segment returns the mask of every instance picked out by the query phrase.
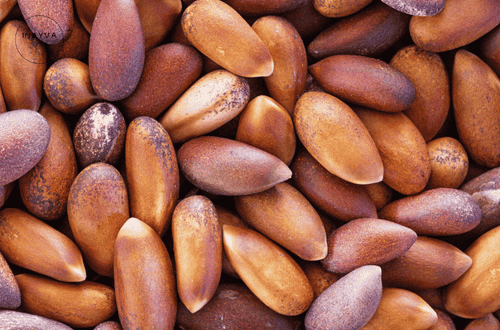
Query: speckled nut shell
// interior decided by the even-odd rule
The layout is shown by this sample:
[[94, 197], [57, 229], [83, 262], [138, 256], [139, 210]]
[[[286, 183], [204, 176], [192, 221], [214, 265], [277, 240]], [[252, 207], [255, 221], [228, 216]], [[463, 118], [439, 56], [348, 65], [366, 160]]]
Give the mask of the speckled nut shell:
[[9, 265], [1, 253], [0, 254], [0, 308], [5, 309], [17, 309], [21, 304], [21, 293], [17, 282], [11, 269]]
[[[411, 37], [416, 45], [426, 50], [434, 52], [442, 52], [458, 48], [468, 44], [478, 39], [490, 31], [500, 23], [500, 7], [496, 0], [446, 0], [445, 5], [441, 12], [435, 15], [429, 16], [413, 16], [410, 22], [409, 30]], [[465, 12], [467, 18], [464, 19]]]
[[[456, 53], [453, 66], [452, 83], [452, 95], [455, 120], [459, 137], [470, 158], [479, 165], [492, 168], [500, 165], [500, 79], [490, 67], [477, 56], [463, 49]], [[500, 8], [498, 14], [500, 20]]]
[[54, 109], [49, 103], [45, 103], [40, 109], [40, 113], [46, 119], [50, 126], [51, 136], [47, 150], [41, 159], [29, 172], [19, 179], [19, 190], [24, 204], [32, 214], [42, 220], [53, 220], [58, 219], [67, 214], [67, 201], [70, 188], [78, 172], [76, 157], [70, 133], [62, 115]]
[[386, 4], [391, 7], [406, 14], [414, 16], [430, 16], [435, 15], [442, 11], [445, 5], [445, 0], [388, 0], [381, 0]]
[[140, 79], [144, 63], [145, 53], [144, 35], [137, 7], [134, 0], [102, 0], [99, 6], [93, 23], [89, 46], [89, 66], [91, 83], [96, 93], [103, 99], [107, 101], [115, 101], [123, 99], [130, 95], [135, 89]]
[[403, 74], [388, 64], [378, 59], [356, 55], [335, 55], [324, 59], [316, 63], [309, 67], [309, 71], [314, 78], [325, 91], [347, 102], [386, 112], [398, 112], [406, 109], [413, 103], [415, 96], [415, 90], [413, 85], [409, 79]]
[[265, 45], [240, 14], [227, 4], [219, 0], [199, 0], [187, 7], [182, 16], [182, 28], [188, 40], [202, 53], [227, 70], [237, 75], [245, 77], [258, 77], [269, 76], [273, 71], [273, 60]]
[[17, 2], [24, 18], [33, 33], [43, 42], [47, 44], [58, 44], [62, 43], [68, 39], [73, 29], [74, 23], [73, 4], [73, 0], [60, 0], [52, 1], [49, 3], [43, 0], [18, 0]]
[[229, 225], [223, 225], [223, 239], [224, 249], [231, 264], [248, 288], [265, 304], [277, 313], [290, 316], [295, 316], [307, 311], [313, 299], [313, 291], [311, 285], [303, 271], [293, 258], [281, 248], [264, 236], [253, 230]]
[[5, 101], [8, 110], [27, 109], [38, 111], [41, 104], [43, 85], [43, 81], [46, 69], [47, 56], [44, 44], [33, 35], [27, 24], [24, 21], [12, 20], [5, 23], [0, 32], [0, 83]]
[[467, 152], [459, 141], [450, 137], [443, 137], [430, 141], [427, 145], [431, 167], [431, 175], [427, 184], [426, 189], [443, 188], [458, 188], [463, 182], [468, 172], [469, 164]]
[[46, 152], [51, 138], [50, 125], [43, 116], [36, 112], [31, 110], [16, 110], [0, 114], [0, 143], [1, 147], [0, 158], [0, 185], [4, 185], [13, 182], [25, 174], [37, 164]]
[[225, 70], [217, 70], [209, 73], [198, 80], [187, 90], [182, 95], [158, 120], [168, 132], [171, 138], [173, 143], [183, 142], [195, 137], [209, 133], [225, 124], [238, 115], [244, 109], [248, 102], [250, 97], [250, 89], [248, 83], [245, 79]]
[[116, 305], [114, 292], [113, 288], [103, 284], [89, 281], [84, 281], [80, 283], [65, 283], [34, 274], [20, 274], [15, 276], [20, 288], [22, 296], [21, 309], [29, 313], [42, 316], [57, 321], [79, 328], [88, 327], [93, 327], [110, 318], [116, 311]]
[[375, 312], [381, 300], [382, 292], [381, 270], [379, 266], [371, 265], [367, 265], [356, 269], [335, 282], [318, 297], [314, 301], [310, 308], [307, 312], [305, 318], [305, 330], [325, 330], [334, 328], [340, 330], [359, 329], [368, 322]]
[[177, 154], [180, 170], [187, 180], [200, 189], [216, 195], [226, 195], [230, 196], [245, 195], [261, 192], [291, 178], [291, 170], [278, 158], [262, 150], [241, 142], [213, 136], [205, 136], [193, 139], [183, 144]]
[[10, 310], [0, 310], [0, 324], [7, 330], [44, 330], [48, 329], [55, 330], [71, 330], [73, 329], [63, 323], [52, 320], [41, 316]]
[[293, 115], [293, 120], [297, 136], [308, 151], [327, 171], [349, 182], [360, 184], [367, 184], [382, 181], [384, 168], [378, 150], [370, 134], [359, 118], [350, 107], [339, 99], [326, 93], [318, 92], [307, 92], [300, 97], [296, 105]]
[[20, 266], [33, 271], [53, 278], [59, 281], [70, 282], [79, 282], [85, 280], [86, 276], [82, 255], [76, 244], [63, 234], [47, 224], [22, 210], [11, 208], [5, 208], [0, 211], [0, 228], [2, 228], [0, 239], [0, 251], [8, 262], [14, 265]]
[[155, 119], [148, 117], [138, 117], [129, 124], [125, 145], [125, 157], [126, 179], [129, 195], [131, 216], [138, 218], [150, 226], [162, 237], [170, 227], [172, 214], [179, 195], [180, 179], [176, 152], [168, 133]]
[[321, 14], [327, 17], [331, 17], [336, 18], [348, 16], [354, 14], [370, 4], [373, 0], [358, 0], [346, 2], [338, 0], [314, 0], [313, 2], [316, 10]]
[[152, 228], [136, 218], [130, 218], [122, 227], [116, 240], [115, 249], [114, 279], [116, 300], [120, 322], [125, 329], [136, 329], [142, 327], [149, 329], [157, 329], [174, 330], [177, 307], [177, 297], [172, 263], [168, 252], [162, 240]]

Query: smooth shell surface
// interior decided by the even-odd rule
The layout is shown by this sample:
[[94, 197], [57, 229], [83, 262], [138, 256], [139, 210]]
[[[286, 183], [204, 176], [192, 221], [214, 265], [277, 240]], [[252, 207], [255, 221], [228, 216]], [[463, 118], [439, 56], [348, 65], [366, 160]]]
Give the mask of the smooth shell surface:
[[5, 329], [6, 330], [45, 330], [49, 329], [54, 330], [71, 330], [73, 329], [63, 323], [56, 321], [40, 316], [27, 313], [10, 310], [0, 310], [0, 322]]
[[11, 269], [9, 265], [1, 253], [0, 254], [0, 308], [5, 309], [17, 309], [21, 304], [21, 293], [17, 282]]
[[300, 97], [296, 105], [293, 115], [293, 120], [298, 137], [307, 150], [327, 171], [349, 182], [360, 184], [367, 184], [382, 181], [384, 168], [377, 148], [370, 134], [359, 118], [348, 105], [337, 98], [328, 94], [320, 92], [307, 92]]
[[462, 144], [456, 139], [449, 137], [443, 137], [430, 141], [427, 145], [431, 167], [431, 175], [427, 184], [426, 189], [443, 188], [459, 188], [465, 179], [469, 168], [469, 162], [467, 153]]
[[480, 57], [500, 76], [500, 25], [499, 25], [491, 31], [481, 39], [480, 46]]
[[257, 0], [226, 0], [225, 2], [233, 8], [242, 15], [256, 16], [254, 15], [262, 16], [272, 14], [277, 14], [290, 11], [296, 8], [305, 2], [303, 0], [271, 0], [267, 1]]
[[313, 2], [316, 10], [321, 14], [327, 17], [333, 17], [335, 18], [348, 16], [354, 14], [370, 4], [373, 0], [357, 0], [348, 2], [336, 0], [314, 0]]

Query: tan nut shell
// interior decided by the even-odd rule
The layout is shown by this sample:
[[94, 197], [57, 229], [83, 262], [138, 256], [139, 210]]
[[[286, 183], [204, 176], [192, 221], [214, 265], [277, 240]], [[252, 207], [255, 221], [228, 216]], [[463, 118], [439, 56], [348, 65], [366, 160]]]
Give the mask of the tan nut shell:
[[493, 314], [489, 314], [480, 318], [477, 318], [470, 322], [464, 329], [465, 330], [496, 330], [500, 329], [500, 322]]
[[333, 17], [335, 18], [348, 16], [354, 14], [370, 4], [373, 0], [357, 0], [348, 2], [339, 0], [313, 0], [314, 6], [317, 11], [321, 14], [327, 17]]
[[427, 184], [426, 189], [443, 188], [459, 188], [465, 179], [467, 175], [469, 167], [469, 163], [467, 153], [462, 144], [456, 139], [449, 137], [443, 137], [431, 141], [426, 145], [429, 153], [431, 168], [431, 175]]

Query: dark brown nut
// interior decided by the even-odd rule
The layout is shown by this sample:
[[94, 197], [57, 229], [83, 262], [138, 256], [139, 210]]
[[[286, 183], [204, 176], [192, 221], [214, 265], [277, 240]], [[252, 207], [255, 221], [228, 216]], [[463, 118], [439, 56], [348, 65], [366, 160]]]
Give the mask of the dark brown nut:
[[421, 289], [413, 290], [413, 292], [417, 294], [429, 304], [432, 308], [436, 309], [445, 310], [445, 309], [442, 296], [442, 288], [438, 288], [434, 289]]
[[316, 35], [329, 25], [328, 24], [332, 22], [332, 19], [324, 16], [319, 13], [314, 7], [314, 0], [306, 0], [295, 9], [284, 13], [281, 15], [283, 17], [293, 24], [302, 38], [306, 38], [311, 37]]
[[320, 262], [328, 271], [336, 273], [348, 273], [359, 267], [366, 265], [380, 265], [396, 258], [402, 255], [411, 248], [417, 238], [417, 234], [412, 230], [406, 227], [386, 220], [369, 218], [363, 218], [350, 221], [343, 225], [333, 232], [328, 236], [328, 255]]
[[125, 157], [126, 179], [129, 196], [131, 216], [138, 218], [154, 229], [162, 238], [170, 227], [172, 214], [179, 195], [180, 182], [177, 156], [171, 140], [166, 130], [155, 119], [148, 117], [138, 117], [131, 122], [128, 128], [125, 145]]
[[393, 189], [383, 182], [373, 183], [374, 184], [365, 185], [365, 188], [372, 201], [375, 206], [377, 211], [381, 209], [386, 205], [392, 201], [393, 194]]
[[314, 78], [325, 91], [347, 102], [377, 110], [388, 112], [398, 112], [406, 109], [413, 103], [415, 96], [415, 88], [409, 79], [402, 73], [383, 61], [373, 58], [356, 55], [334, 55], [326, 58], [309, 67], [309, 71]]
[[435, 53], [425, 51], [413, 45], [399, 50], [390, 61], [390, 65], [404, 74], [412, 83], [415, 89], [415, 99], [408, 109], [404, 110], [405, 115], [407, 115], [417, 127], [422, 134], [426, 142], [429, 142], [437, 133], [444, 124], [450, 108], [450, 90], [448, 73], [444, 63], [439, 55]]
[[17, 4], [17, 0], [7, 0], [0, 3], [0, 22], [2, 22], [7, 16], [15, 6]]
[[1, 186], [0, 187], [0, 208], [3, 206], [8, 199], [15, 185], [15, 181]]
[[209, 73], [198, 80], [187, 90], [180, 97], [158, 120], [168, 132], [174, 144], [175, 143], [183, 142], [192, 138], [200, 136], [211, 132], [225, 124], [238, 115], [245, 107], [249, 101], [250, 93], [250, 89], [247, 80], [226, 70], [217, 70]]
[[46, 60], [47, 56], [44, 44], [33, 35], [27, 24], [24, 21], [13, 20], [6, 22], [0, 31], [0, 83], [6, 105], [8, 110], [27, 109], [38, 111], [41, 104], [43, 81], [46, 69]]
[[195, 313], [205, 306], [214, 295], [220, 280], [222, 268], [222, 232], [219, 224], [217, 211], [211, 201], [206, 196], [194, 195], [181, 200], [175, 208], [172, 218], [172, 229], [173, 247], [175, 259], [178, 295], [181, 301], [191, 313]]
[[93, 330], [123, 330], [122, 326], [117, 322], [113, 321], [106, 321], [102, 323], [101, 323], [94, 328]]
[[0, 113], [8, 112], [7, 111], [7, 107], [5, 103], [5, 100], [3, 94], [0, 87]]
[[303, 92], [306, 86], [307, 70], [307, 56], [305, 47], [302, 39], [293, 25], [284, 18], [276, 16], [266, 16], [259, 19], [251, 26], [261, 39], [271, 54], [274, 64], [274, 69], [271, 75], [264, 78], [270, 96], [285, 108], [290, 115], [293, 113], [294, 107], [297, 100]]
[[432, 1], [424, 0], [381, 0], [386, 4], [395, 9], [404, 13], [414, 16], [430, 16], [435, 15], [442, 11], [445, 5], [445, 0], [430, 0]]
[[246, 330], [265, 329], [296, 330], [300, 328], [301, 322], [297, 317], [281, 315], [275, 312], [260, 301], [244, 284], [236, 283], [221, 283], [217, 289], [212, 299], [199, 311], [193, 314], [183, 304], [179, 305], [176, 320], [178, 326], [183, 329], [188, 330], [192, 330], [215, 329], [219, 328], [231, 330]]
[[485, 330], [489, 329], [492, 330], [496, 330], [500, 329], [500, 322], [493, 314], [489, 314], [487, 315], [476, 319], [467, 324], [467, 326], [463, 329], [466, 330]]
[[314, 300], [320, 295], [334, 283], [343, 276], [342, 275], [333, 273], [328, 271], [323, 267], [319, 261], [301, 261], [300, 264], [304, 272], [308, 278], [312, 286], [314, 293]]
[[80, 21], [89, 34], [91, 33], [93, 23], [101, 0], [74, 0], [75, 10], [78, 16]]
[[313, 2], [316, 10], [321, 14], [327, 17], [343, 17], [348, 16], [354, 14], [370, 4], [373, 0], [358, 0], [346, 2], [337, 0], [314, 0]]
[[276, 312], [283, 315], [295, 316], [307, 311], [313, 299], [313, 291], [310, 283], [303, 271], [293, 258], [277, 245], [264, 236], [253, 230], [229, 225], [223, 225], [223, 242], [225, 251], [231, 264], [246, 285], [263, 303]]
[[367, 265], [356, 269], [335, 282], [318, 297], [314, 301], [305, 316], [305, 326], [306, 330], [324, 330], [328, 329], [349, 330], [359, 329], [367, 323], [374, 314], [380, 302], [382, 295], [382, 290], [381, 271], [380, 267], [372, 265]]
[[15, 276], [20, 288], [22, 297], [21, 309], [26, 312], [44, 317], [67, 324], [73, 327], [94, 327], [100, 323], [110, 318], [116, 311], [116, 305], [114, 292], [113, 288], [103, 284], [89, 281], [84, 281], [80, 283], [64, 283], [38, 275], [32, 274], [20, 274]]
[[324, 30], [310, 43], [307, 49], [309, 54], [316, 60], [339, 54], [347, 54], [369, 56], [376, 56], [388, 49], [404, 36], [407, 32], [410, 16], [393, 9], [380, 1], [374, 1], [372, 4], [351, 16], [340, 19]]
[[384, 169], [379, 152], [370, 134], [363, 123], [350, 107], [339, 99], [326, 93], [318, 92], [307, 92], [300, 97], [296, 105], [293, 115], [293, 120], [297, 135], [299, 139], [311, 155], [329, 172], [349, 182], [357, 184], [368, 184], [382, 181]]
[[431, 174], [426, 189], [443, 188], [458, 188], [464, 181], [468, 171], [469, 164], [467, 152], [459, 141], [450, 137], [444, 137], [430, 141], [427, 145], [430, 160], [431, 170]]
[[440, 310], [435, 310], [436, 314], [437, 314], [438, 318], [435, 324], [431, 327], [426, 330], [456, 330], [456, 327], [453, 320], [447, 313]]
[[95, 104], [84, 112], [77, 123], [73, 133], [73, 141], [78, 162], [82, 169], [92, 164], [100, 162], [108, 163], [114, 166], [117, 165], [123, 154], [125, 141], [125, 135], [127, 130], [125, 120], [118, 108], [111, 104], [106, 102], [101, 102]]
[[144, 35], [137, 6], [134, 0], [102, 0], [99, 6], [92, 25], [89, 47], [89, 66], [91, 83], [96, 93], [103, 99], [107, 101], [117, 101], [128, 97], [135, 89], [140, 79], [144, 65], [145, 53]]
[[49, 329], [54, 330], [73, 330], [70, 327], [60, 322], [55, 321], [41, 316], [16, 311], [6, 310], [0, 310], [0, 323], [5, 330], [45, 330]]
[[434, 309], [415, 293], [404, 289], [394, 288], [383, 288], [382, 297], [379, 305], [375, 313], [368, 323], [360, 329], [363, 330], [375, 330], [396, 329], [419, 330], [425, 330], [434, 325], [437, 321], [438, 317]]
[[0, 251], [8, 262], [14, 265], [20, 266], [63, 282], [79, 282], [84, 281], [86, 277], [86, 273], [81, 253], [76, 244], [63, 234], [44, 222], [21, 210], [12, 208], [5, 208], [0, 211]]
[[500, 25], [499, 25], [483, 37], [480, 43], [480, 56], [495, 72], [500, 77]]
[[241, 142], [213, 136], [205, 136], [192, 139], [182, 145], [177, 154], [180, 170], [187, 180], [197, 187], [212, 194], [232, 196], [245, 195], [261, 192], [291, 178], [291, 170], [278, 158], [262, 150]]
[[171, 260], [168, 251], [158, 234], [149, 226], [136, 218], [130, 218], [121, 228], [115, 243], [115, 254], [114, 275], [116, 300], [120, 321], [125, 329], [137, 329], [142, 327], [146, 329], [158, 329], [173, 330], [177, 311], [177, 295], [175, 285], [175, 279]]
[[[411, 37], [416, 45], [425, 50], [435, 52], [442, 52], [458, 48], [468, 44], [478, 39], [490, 31], [500, 23], [500, 7], [496, 0], [447, 0], [443, 9], [440, 13], [432, 16], [413, 16], [410, 22], [409, 30]], [[467, 12], [467, 19], [462, 15]]]
[[441, 236], [461, 234], [470, 230], [477, 226], [481, 220], [481, 207], [471, 195], [458, 189], [446, 188], [435, 188], [416, 195], [406, 197], [395, 201], [385, 206], [378, 214], [380, 218], [393, 221], [412, 229], [420, 235], [436, 235]]
[[368, 194], [362, 185], [357, 185], [346, 181], [330, 173], [320, 164], [305, 150], [301, 149], [291, 164], [292, 176], [296, 187], [314, 205], [320, 210], [330, 216], [343, 221], [348, 221], [359, 218], [376, 218], [377, 215], [375, 207]]
[[408, 117], [401, 112], [397, 113], [388, 113], [362, 108], [353, 108], [371, 135], [377, 147], [383, 162], [384, 170], [383, 182], [393, 189], [405, 195], [411, 195], [419, 193], [425, 188], [431, 173], [431, 168], [427, 146], [424, 139], [418, 129]]
[[27, 173], [19, 179], [19, 187], [22, 200], [27, 209], [35, 216], [42, 220], [53, 220], [61, 218], [67, 213], [67, 200], [71, 186], [78, 172], [76, 157], [70, 133], [63, 116], [53, 108], [49, 103], [45, 103], [40, 109], [40, 113], [46, 119], [50, 126], [51, 138], [46, 152], [39, 162]]
[[14, 309], [18, 308], [21, 304], [21, 293], [17, 282], [11, 269], [9, 265], [1, 253], [0, 254], [0, 308], [5, 309]]
[[4, 185], [13, 182], [25, 174], [30, 170], [38, 163], [45, 153], [49, 144], [51, 135], [50, 126], [46, 119], [37, 112], [30, 110], [16, 110], [0, 114], [0, 139], [1, 143], [0, 162], [0, 185]]
[[[452, 95], [455, 119], [459, 137], [471, 159], [479, 165], [492, 168], [500, 165], [500, 93], [498, 93], [500, 83], [500, 79], [490, 67], [474, 54], [462, 49], [456, 53], [453, 67], [452, 84]], [[498, 17], [500, 21], [500, 8]]]
[[81, 23], [79, 19], [74, 19], [74, 26], [70, 36], [67, 40], [60, 44], [47, 45], [48, 62], [53, 63], [64, 58], [73, 58], [83, 62], [86, 62], [88, 58], [88, 54], [90, 35]]
[[45, 73], [44, 82], [44, 90], [48, 99], [55, 109], [63, 113], [75, 115], [81, 115], [87, 109], [96, 103], [102, 100], [94, 91], [90, 79], [89, 66], [77, 59], [69, 58], [64, 58], [51, 65]]
[[314, 208], [300, 192], [288, 183], [283, 182], [261, 193], [243, 196], [236, 196], [234, 200], [236, 209], [240, 216], [252, 227], [276, 243], [305, 260], [313, 261], [324, 259], [328, 252], [326, 232], [320, 217]]
[[73, 4], [73, 0], [58, 0], [48, 3], [43, 0], [18, 0], [17, 2], [25, 20], [32, 32], [43, 42], [47, 44], [58, 44], [62, 43], [68, 39], [73, 29], [74, 23]]
[[382, 279], [385, 287], [398, 287], [412, 290], [419, 289], [435, 289], [450, 284], [462, 276], [472, 266], [472, 259], [466, 254], [454, 246], [450, 244], [440, 240], [423, 236], [419, 236], [410, 249], [400, 257], [393, 260], [381, 266], [382, 270]]
[[260, 16], [276, 14], [287, 12], [294, 9], [303, 4], [305, 0], [272, 0], [268, 1], [258, 0], [226, 0], [225, 2], [237, 11], [240, 15], [247, 16]]
[[132, 120], [140, 116], [148, 116], [156, 118], [179, 98], [199, 77], [202, 71], [202, 56], [192, 47], [177, 43], [173, 43], [159, 46], [147, 52], [145, 56], [145, 61], [140, 81], [135, 90], [130, 96], [120, 101], [120, 108], [127, 119]]
[[237, 75], [245, 77], [263, 77], [272, 74], [274, 65], [271, 55], [264, 44], [246, 21], [229, 5], [219, 0], [200, 0], [192, 4], [184, 11], [181, 22], [183, 30], [188, 40], [202, 53], [227, 70]]
[[111, 165], [104, 163], [96, 163], [87, 167], [79, 173], [71, 187], [68, 200], [68, 219], [75, 241], [80, 248], [88, 266], [99, 274], [109, 277], [113, 276], [113, 264], [114, 244], [119, 231], [122, 226], [129, 218], [129, 205], [126, 185], [120, 173]]
[[256, 97], [248, 103], [244, 110], [240, 113], [236, 135], [235, 139], [263, 150], [281, 159], [285, 164], [290, 165], [295, 153], [296, 145], [296, 136], [291, 116], [280, 104], [268, 96], [262, 95]]

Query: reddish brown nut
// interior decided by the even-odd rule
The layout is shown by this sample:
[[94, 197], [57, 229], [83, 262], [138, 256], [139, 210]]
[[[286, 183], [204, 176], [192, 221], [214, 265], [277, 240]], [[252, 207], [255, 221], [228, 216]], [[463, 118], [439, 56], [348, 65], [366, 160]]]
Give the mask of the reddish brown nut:
[[374, 314], [380, 302], [382, 295], [382, 290], [381, 271], [379, 266], [369, 265], [358, 268], [346, 275], [334, 283], [317, 298], [316, 298], [306, 314], [305, 319], [305, 330], [324, 329], [358, 329], [367, 323]]
[[342, 275], [333, 273], [328, 271], [323, 267], [319, 261], [301, 261], [300, 264], [303, 270], [312, 286], [314, 293], [314, 300], [320, 295], [334, 283], [343, 276]]
[[15, 6], [17, 4], [17, 0], [7, 0], [0, 3], [0, 22], [3, 21]]
[[[88, 54], [90, 35], [78, 19], [74, 19], [74, 26], [70, 36], [67, 40], [60, 44], [47, 45], [47, 50], [48, 62], [53, 63], [64, 58], [73, 58], [83, 62], [86, 62], [88, 58]], [[76, 16], [76, 13], [73, 14]]]
[[224, 249], [231, 264], [248, 288], [265, 304], [277, 313], [292, 316], [299, 315], [308, 309], [313, 299], [313, 292], [312, 287], [302, 269], [286, 252], [264, 236], [252, 230], [223, 224], [223, 239]]
[[427, 145], [430, 160], [431, 170], [431, 174], [426, 189], [443, 188], [458, 188], [464, 181], [468, 171], [469, 164], [467, 152], [459, 141], [450, 137], [444, 137], [430, 141]]
[[91, 32], [92, 26], [101, 0], [74, 0], [75, 10], [82, 24], [89, 34]]
[[17, 309], [21, 304], [21, 293], [17, 282], [11, 269], [9, 265], [1, 253], [0, 254], [0, 308], [5, 309]]
[[48, 329], [55, 330], [73, 330], [70, 327], [60, 322], [55, 321], [41, 316], [16, 311], [6, 310], [0, 310], [0, 323], [8, 330], [12, 329], [25, 330], [44, 330]]
[[328, 271], [336, 273], [348, 273], [359, 267], [366, 265], [380, 265], [396, 258], [402, 255], [411, 248], [417, 238], [417, 234], [412, 230], [404, 226], [382, 219], [363, 218], [350, 221], [343, 225], [333, 232], [328, 236], [328, 255], [320, 262]]
[[404, 13], [414, 16], [430, 16], [435, 15], [442, 11], [445, 5], [445, 0], [430, 0], [432, 1], [424, 0], [381, 0], [386, 4], [395, 9]]
[[144, 63], [145, 53], [144, 35], [137, 6], [134, 0], [102, 0], [99, 6], [92, 25], [89, 47], [89, 66], [91, 83], [96, 93], [103, 99], [107, 101], [115, 101], [123, 99], [130, 95], [135, 89], [140, 79]]
[[102, 323], [101, 323], [94, 328], [94, 330], [123, 330], [122, 326], [117, 322], [113, 321], [106, 321]]
[[480, 56], [500, 77], [500, 25], [499, 25], [482, 38], [480, 45]]
[[500, 329], [500, 322], [493, 314], [489, 314], [480, 318], [477, 318], [468, 323], [464, 330], [496, 330]]
[[412, 290], [417, 289], [435, 289], [451, 283], [461, 277], [472, 265], [472, 259], [466, 254], [454, 246], [450, 244], [440, 240], [423, 236], [419, 236], [410, 249], [400, 257], [393, 260], [381, 266], [382, 270], [382, 276], [384, 287], [398, 287]]
[[367, 184], [382, 181], [384, 169], [378, 150], [370, 134], [359, 118], [348, 105], [337, 98], [326, 93], [318, 92], [307, 92], [300, 97], [296, 105], [293, 115], [293, 120], [297, 135], [301, 142], [312, 156], [329, 172], [349, 182], [359, 184]]
[[195, 313], [206, 305], [214, 295], [220, 280], [222, 268], [222, 232], [219, 224], [217, 212], [212, 202], [206, 196], [194, 195], [181, 200], [175, 208], [172, 218], [172, 235], [176, 269], [177, 285], [179, 298], [191, 313]]
[[8, 199], [11, 193], [15, 186], [15, 181], [1, 186], [0, 187], [0, 208], [3, 206]]
[[316, 63], [309, 67], [309, 72], [325, 91], [347, 102], [386, 112], [398, 112], [406, 109], [413, 103], [415, 96], [415, 90], [413, 85], [409, 79], [403, 74], [388, 64], [380, 60], [363, 56], [355, 55], [335, 55], [324, 59]]
[[140, 116], [147, 116], [156, 118], [179, 98], [200, 76], [202, 69], [202, 56], [192, 47], [177, 43], [169, 43], [171, 44], [162, 45], [150, 50], [146, 53], [144, 66], [141, 77], [137, 87], [131, 95], [120, 102], [120, 108], [124, 115], [128, 120], [132, 120]]
[[174, 329], [177, 307], [177, 297], [172, 263], [168, 252], [163, 242], [156, 232], [146, 224], [135, 218], [130, 218], [120, 230], [115, 245], [114, 277], [116, 301], [120, 321], [125, 329], [136, 329], [142, 327], [149, 329], [161, 329], [170, 330]]
[[437, 314], [438, 318], [435, 324], [431, 327], [426, 330], [456, 330], [456, 327], [452, 318], [447, 313], [440, 310], [435, 310], [436, 314]]
[[85, 111], [78, 121], [73, 133], [73, 141], [78, 162], [82, 169], [94, 163], [103, 162], [116, 166], [122, 155], [124, 150], [125, 136], [127, 130], [125, 120], [118, 108], [106, 101], [95, 104]]
[[432, 308], [436, 309], [445, 310], [445, 309], [442, 297], [442, 288], [438, 288], [434, 289], [417, 289], [412, 290], [413, 292], [417, 294], [429, 304]]
[[377, 211], [381, 209], [386, 205], [392, 201], [393, 193], [393, 189], [383, 182], [379, 182], [373, 184], [365, 185], [365, 188], [372, 201], [375, 206]]
[[76, 157], [70, 133], [63, 117], [60, 113], [53, 109], [49, 103], [45, 103], [40, 109], [40, 113], [46, 119], [50, 126], [51, 136], [47, 150], [39, 162], [29, 172], [19, 179], [19, 187], [22, 200], [27, 209], [35, 216], [43, 220], [53, 220], [61, 218], [67, 213], [67, 201], [71, 185], [78, 173]]
[[343, 17], [351, 15], [359, 11], [368, 5], [373, 1], [371, 0], [358, 0], [347, 2], [336, 0], [314, 0], [313, 2], [316, 10], [321, 14], [327, 17]]
[[192, 4], [184, 11], [181, 22], [183, 30], [188, 40], [202, 53], [227, 70], [237, 75], [245, 77], [258, 77], [269, 76], [273, 71], [273, 60], [267, 48], [250, 26], [234, 9], [227, 4], [219, 0], [200, 0]]
[[171, 140], [168, 134], [158, 121], [149, 117], [138, 117], [130, 123], [127, 132], [125, 147], [125, 157], [126, 179], [129, 195], [131, 215], [140, 219], [151, 227], [162, 237], [170, 227], [172, 214], [179, 195], [180, 180], [176, 153]]
[[226, 195], [230, 196], [245, 195], [261, 192], [291, 178], [291, 171], [280, 159], [262, 150], [241, 142], [213, 136], [206, 136], [193, 139], [183, 144], [177, 154], [180, 170], [187, 180], [197, 187], [207, 192], [217, 195]]
[[33, 33], [43, 42], [49, 44], [58, 44], [62, 43], [68, 39], [73, 29], [74, 23], [73, 4], [73, 0], [60, 0], [52, 1], [49, 3], [43, 0], [18, 0], [17, 2], [25, 20]]
[[[413, 16], [410, 22], [409, 32], [415, 44], [420, 47], [428, 51], [437, 52], [441, 52], [455, 49], [468, 44], [480, 38], [500, 23], [500, 8], [496, 0], [447, 0], [444, 7], [440, 13], [430, 16]], [[464, 19], [465, 12], [467, 18]]]
[[4, 25], [0, 31], [0, 83], [5, 101], [8, 110], [27, 109], [38, 111], [41, 104], [43, 81], [46, 69], [46, 61], [47, 57], [44, 44], [34, 36], [25, 21], [11, 20]]
[[306, 0], [295, 9], [286, 12], [281, 15], [283, 17], [293, 24], [302, 38], [305, 38], [317, 35], [321, 31], [328, 26], [332, 19], [324, 16], [319, 13], [314, 7], [314, 0]]
[[37, 164], [46, 152], [51, 138], [50, 125], [44, 117], [35, 111], [29, 110], [16, 110], [0, 114], [0, 140], [2, 144], [0, 155], [0, 185], [4, 185], [13, 182], [25, 174]]
[[272, 0], [268, 1], [256, 0], [226, 0], [225, 2], [237, 11], [240, 15], [255, 16], [262, 16], [267, 15], [284, 13], [294, 9], [301, 5], [305, 0]]

